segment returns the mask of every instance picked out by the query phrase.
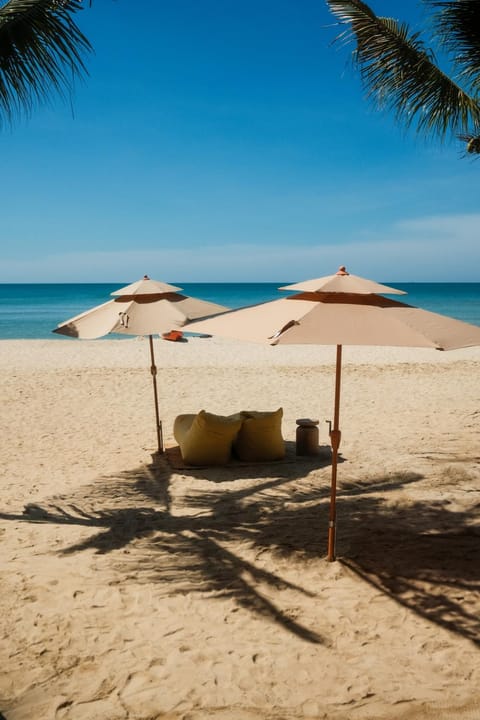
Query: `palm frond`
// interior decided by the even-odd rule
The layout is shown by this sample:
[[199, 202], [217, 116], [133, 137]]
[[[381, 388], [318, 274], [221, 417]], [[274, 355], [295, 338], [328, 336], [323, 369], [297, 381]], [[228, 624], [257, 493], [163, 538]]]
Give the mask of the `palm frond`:
[[87, 74], [82, 56], [93, 49], [71, 17], [82, 8], [82, 0], [10, 0], [0, 8], [0, 123], [11, 121], [17, 115], [24, 113], [28, 115], [36, 103], [45, 102], [53, 93], [65, 97], [73, 87], [74, 80]]
[[468, 83], [477, 93], [480, 89], [480, 0], [423, 0], [437, 10], [434, 14], [433, 18], [435, 29], [435, 36], [439, 43], [452, 57], [454, 63], [460, 73], [459, 77]]
[[357, 42], [352, 59], [360, 69], [362, 80], [370, 98], [381, 108], [393, 110], [397, 118], [403, 120], [407, 125], [416, 124], [417, 130], [435, 134], [443, 138], [448, 131], [461, 132], [480, 125], [480, 104], [437, 67], [433, 52], [425, 46], [418, 33], [410, 33], [408, 26], [393, 19], [378, 17], [369, 6], [359, 0], [326, 0], [332, 12], [346, 28], [336, 39], [346, 43]]
[[459, 135], [459, 139], [466, 144], [466, 152], [470, 154], [476, 154], [480, 155], [480, 135], [476, 134], [470, 133]]

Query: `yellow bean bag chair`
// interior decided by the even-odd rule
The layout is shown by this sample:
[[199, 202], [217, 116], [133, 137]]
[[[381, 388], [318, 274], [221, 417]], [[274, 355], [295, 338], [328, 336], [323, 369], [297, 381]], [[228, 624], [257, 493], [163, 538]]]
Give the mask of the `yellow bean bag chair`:
[[285, 445], [282, 435], [281, 426], [283, 414], [283, 408], [279, 408], [276, 412], [242, 411], [243, 423], [233, 443], [233, 451], [240, 460], [248, 462], [265, 462], [279, 460], [285, 458]]
[[227, 464], [231, 458], [232, 446], [234, 440], [241, 427], [243, 418], [240, 414], [221, 416], [201, 410], [197, 415], [180, 415], [175, 419], [173, 432], [180, 449], [184, 463], [192, 465], [202, 465], [206, 466]]

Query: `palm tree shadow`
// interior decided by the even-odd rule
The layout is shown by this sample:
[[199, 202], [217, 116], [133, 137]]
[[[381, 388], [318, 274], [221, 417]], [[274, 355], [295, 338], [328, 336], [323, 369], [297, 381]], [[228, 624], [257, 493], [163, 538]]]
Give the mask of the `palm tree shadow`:
[[[78, 493], [67, 497], [61, 495], [44, 504], [30, 503], [25, 505], [22, 516], [9, 516], [33, 522], [48, 522], [61, 525], [76, 525], [101, 528], [99, 532], [83, 541], [63, 550], [60, 554], [71, 554], [77, 551], [93, 548], [101, 555], [126, 546], [136, 538], [146, 536], [154, 530], [163, 517], [169, 519], [172, 502], [170, 487], [170, 472], [167, 465], [145, 465], [113, 476], [103, 477], [93, 485], [79, 489]], [[6, 514], [0, 513], [0, 518], [9, 518]], [[144, 501], [145, 505], [139, 505], [139, 501]], [[111, 506], [105, 507], [107, 500]]]
[[[389, 492], [422, 479], [420, 474], [403, 472], [393, 476], [373, 478], [366, 482], [342, 483], [338, 494], [341, 519], [338, 559], [345, 566], [389, 597], [425, 619], [480, 645], [479, 601], [480, 583], [480, 567], [478, 560], [480, 529], [472, 523], [480, 504], [464, 511], [452, 510], [447, 501], [416, 501], [405, 506], [392, 504], [388, 497]], [[283, 557], [309, 560], [326, 555], [328, 512], [325, 488], [296, 492], [294, 497], [286, 497], [284, 487], [267, 510], [257, 502], [249, 504], [249, 512], [256, 520], [251, 538], [256, 546]], [[218, 500], [219, 507], [229, 500]]]
[[[180, 593], [202, 592], [221, 598], [232, 598], [239, 606], [278, 624], [301, 639], [319, 645], [325, 641], [319, 634], [291, 618], [287, 612], [281, 610], [267, 595], [275, 591], [291, 589], [306, 596], [313, 597], [310, 593], [300, 586], [285, 580], [276, 574], [258, 567], [253, 563], [233, 552], [223, 545], [224, 535], [216, 539], [210, 530], [200, 523], [197, 530], [193, 530], [190, 523], [186, 531], [176, 529], [170, 534], [160, 533], [153, 539], [151, 544], [145, 548], [143, 556], [137, 556], [134, 560], [134, 568], [136, 572], [141, 568], [145, 582], [162, 582], [165, 586], [173, 584]], [[158, 563], [158, 554], [163, 559]], [[266, 589], [263, 593], [262, 586]]]
[[[304, 478], [268, 477], [227, 486], [183, 486], [179, 476], [171, 487], [172, 474], [167, 461], [159, 461], [154, 465], [133, 470], [80, 489], [77, 494], [40, 505], [26, 505], [23, 515], [0, 514], [4, 519], [84, 526], [97, 531], [60, 551], [64, 556], [93, 548], [102, 555], [129, 545], [129, 554], [115, 557], [115, 569], [138, 582], [154, 582], [165, 587], [168, 594], [185, 591], [208, 593], [216, 597], [231, 597], [240, 605], [275, 622], [304, 640], [316, 643], [324, 642], [320, 635], [296, 621], [268, 597], [287, 588], [311, 597], [306, 589], [285, 581], [279, 574], [260, 568], [254, 560], [265, 552], [290, 561], [294, 567], [299, 559], [323, 561], [326, 551], [326, 530], [328, 523], [329, 472], [321, 468]], [[475, 595], [479, 589], [480, 572], [475, 559], [478, 536], [466, 512], [453, 512], [445, 503], [417, 502], [404, 507], [392, 505], [388, 493], [421, 480], [423, 476], [406, 472], [342, 483], [338, 492], [341, 523], [338, 552], [339, 560], [359, 577], [420, 616], [480, 644]]]
[[[272, 590], [289, 589], [308, 595], [305, 589], [289, 582], [272, 572], [262, 569], [228, 549], [223, 543], [229, 541], [231, 530], [237, 536], [244, 520], [241, 516], [220, 518], [204, 512], [176, 515], [171, 514], [172, 500], [169, 488], [170, 474], [168, 466], [157, 459], [154, 465], [123, 473], [119, 476], [103, 478], [103, 482], [79, 490], [77, 496], [61, 497], [45, 503], [26, 505], [22, 515], [0, 513], [0, 518], [61, 525], [82, 526], [97, 530], [93, 534], [59, 551], [59, 555], [69, 555], [91, 549], [102, 555], [129, 546], [128, 559], [124, 558], [117, 565], [124, 574], [133, 570], [136, 582], [168, 583], [168, 593], [201, 591], [211, 593], [219, 597], [231, 597], [241, 606], [270, 619], [304, 640], [318, 644], [324, 641], [319, 634], [291, 618], [288, 613], [278, 608], [268, 595]], [[280, 478], [264, 485], [269, 488], [286, 481]], [[256, 493], [257, 488], [251, 488], [244, 496]], [[261, 592], [260, 585], [267, 588], [267, 594]], [[152, 502], [161, 503], [162, 507], [152, 506]], [[149, 502], [139, 506], [139, 500]]]
[[442, 501], [434, 503], [412, 503], [406, 512], [393, 509], [378, 513], [375, 507], [368, 508], [361, 521], [356, 512], [349, 520], [349, 550], [341, 559], [342, 563], [364, 580], [402, 605], [428, 620], [448, 630], [459, 634], [480, 647], [479, 599], [480, 585], [480, 567], [478, 561], [480, 530], [471, 524], [476, 507], [467, 513], [451, 510]]

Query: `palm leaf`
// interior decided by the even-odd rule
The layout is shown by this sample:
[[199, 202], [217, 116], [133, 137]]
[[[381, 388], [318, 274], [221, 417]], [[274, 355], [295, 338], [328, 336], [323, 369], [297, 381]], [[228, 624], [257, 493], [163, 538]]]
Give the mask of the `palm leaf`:
[[460, 78], [469, 83], [477, 93], [480, 89], [480, 2], [476, 0], [423, 0], [437, 9], [434, 18], [436, 37], [443, 48], [453, 56], [453, 62], [460, 72]]
[[82, 8], [81, 0], [10, 0], [0, 8], [0, 122], [10, 121], [18, 114], [30, 114], [35, 103], [45, 101], [53, 94], [59, 94], [64, 97], [70, 92], [76, 77], [82, 77], [87, 74], [82, 55], [93, 48], [72, 19], [73, 14]]
[[468, 134], [463, 134], [459, 135], [459, 139], [466, 143], [466, 152], [470, 154], [480, 154], [480, 135], [473, 135], [470, 133]]
[[470, 127], [480, 127], [480, 104], [438, 68], [432, 51], [426, 48], [418, 33], [411, 34], [407, 25], [393, 19], [378, 17], [362, 0], [326, 0], [332, 12], [346, 28], [336, 39], [346, 43], [356, 42], [353, 58], [356, 65], [360, 68], [362, 79], [370, 97], [380, 107], [394, 111], [397, 119], [403, 120], [408, 126], [415, 123], [418, 130], [444, 137], [447, 131], [464, 132]]

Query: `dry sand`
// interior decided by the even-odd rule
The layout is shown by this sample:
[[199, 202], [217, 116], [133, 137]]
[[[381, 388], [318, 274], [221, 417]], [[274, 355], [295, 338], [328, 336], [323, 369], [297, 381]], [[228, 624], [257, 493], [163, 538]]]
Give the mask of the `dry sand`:
[[443, 353], [401, 349], [345, 348], [341, 416], [343, 461], [339, 466], [337, 562], [325, 562], [330, 464], [323, 458], [295, 458], [295, 418], [309, 416], [320, 418], [320, 445], [328, 445], [326, 419], [332, 418], [334, 349], [327, 347], [262, 347], [194, 337], [185, 344], [156, 340], [161, 408], [167, 445], [173, 445], [172, 428], [176, 414], [204, 409], [227, 414], [243, 409], [273, 410], [282, 405], [289, 460], [283, 463], [198, 470], [173, 468], [164, 456], [154, 463], [155, 431], [147, 342], [136, 339], [121, 341], [4, 341], [0, 342], [1, 422], [1, 503], [0, 715], [9, 720], [144, 720], [158, 718], [242, 720], [306, 718], [361, 720], [480, 719], [480, 441], [480, 348]]

